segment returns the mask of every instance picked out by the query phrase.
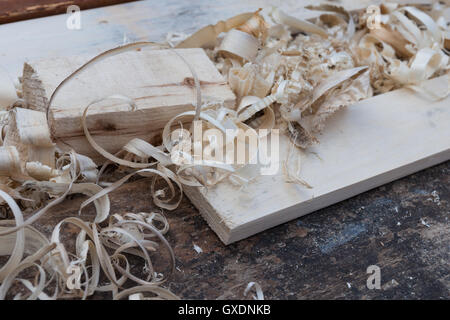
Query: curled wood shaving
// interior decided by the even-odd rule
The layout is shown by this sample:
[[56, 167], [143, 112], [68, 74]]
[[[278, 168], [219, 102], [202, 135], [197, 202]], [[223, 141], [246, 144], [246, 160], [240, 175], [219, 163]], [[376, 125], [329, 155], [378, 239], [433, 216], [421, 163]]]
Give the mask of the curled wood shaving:
[[221, 44], [218, 51], [227, 54], [231, 57], [235, 57], [240, 58], [247, 61], [254, 61], [258, 51], [259, 47], [259, 43], [257, 39], [252, 35], [242, 31], [235, 29], [231, 29], [226, 35]]
[[102, 101], [106, 99], [117, 99], [122, 100], [126, 102], [130, 105], [132, 111], [136, 111], [136, 106], [133, 100], [123, 96], [118, 95], [115, 95], [96, 100], [90, 103], [84, 110], [82, 117], [82, 124], [83, 130], [87, 140], [94, 149], [104, 157], [109, 160], [120, 165], [127, 166], [133, 168], [145, 168], [154, 164], [148, 163], [138, 163], [125, 160], [119, 158], [112, 154], [108, 152], [95, 142], [88, 130], [86, 123], [86, 118], [88, 110], [92, 105]]
[[255, 287], [256, 295], [257, 296], [253, 295], [253, 298], [256, 300], [264, 300], [264, 295], [261, 286], [256, 282], [249, 282], [245, 290], [244, 291], [244, 296], [248, 296], [247, 295], [253, 287], [254, 289]]
[[220, 21], [216, 24], [207, 26], [201, 29], [186, 39], [175, 47], [180, 48], [213, 47], [216, 43], [216, 39], [222, 32], [226, 32], [230, 30], [240, 26], [246, 22], [253, 17], [254, 13], [244, 13], [233, 17], [225, 21]]
[[[179, 297], [175, 295], [168, 290], [161, 287], [153, 286], [155, 287], [145, 286], [136, 287], [129, 289], [125, 290], [117, 294], [114, 298], [115, 300], [119, 300], [124, 298], [128, 296], [130, 300], [179, 300]], [[143, 293], [150, 293], [155, 296], [149, 297], [145, 297]]]

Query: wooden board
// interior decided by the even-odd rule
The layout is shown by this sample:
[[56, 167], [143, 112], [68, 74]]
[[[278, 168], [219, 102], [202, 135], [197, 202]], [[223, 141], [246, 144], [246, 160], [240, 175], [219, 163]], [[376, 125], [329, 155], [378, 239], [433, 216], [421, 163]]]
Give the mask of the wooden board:
[[[202, 94], [216, 100], [223, 101], [228, 106], [235, 106], [235, 97], [224, 79], [202, 49], [155, 50], [144, 49], [113, 56], [96, 64], [82, 72], [63, 87], [53, 101], [49, 114], [51, 131], [54, 139], [62, 145], [70, 145], [78, 152], [98, 160], [100, 155], [90, 147], [82, 131], [80, 119], [86, 106], [94, 100], [117, 94], [132, 98], [136, 103], [137, 111], [130, 111], [130, 107], [119, 100], [106, 100], [98, 103], [90, 109], [87, 118], [87, 124], [93, 137], [110, 152], [115, 153], [128, 141], [137, 137], [151, 140], [162, 131], [165, 124], [173, 117], [181, 112], [194, 110], [196, 99], [194, 80], [188, 65], [176, 53], [180, 54], [196, 72], [200, 82]], [[23, 95], [29, 109], [45, 111], [50, 96], [60, 82], [88, 59], [84, 55], [39, 61], [25, 64], [23, 75]]]
[[[312, 212], [412, 173], [450, 159], [450, 97], [436, 102], [431, 102], [406, 89], [402, 89], [359, 102], [336, 114], [328, 120], [324, 133], [319, 138], [321, 143], [302, 154], [301, 177], [312, 185], [312, 190], [298, 185], [286, 183], [281, 168], [276, 175], [257, 176], [244, 190], [229, 183], [221, 183], [212, 188], [204, 189], [189, 188], [185, 193], [226, 245], [285, 222]], [[287, 138], [280, 137], [280, 161], [284, 160], [288, 148]]]

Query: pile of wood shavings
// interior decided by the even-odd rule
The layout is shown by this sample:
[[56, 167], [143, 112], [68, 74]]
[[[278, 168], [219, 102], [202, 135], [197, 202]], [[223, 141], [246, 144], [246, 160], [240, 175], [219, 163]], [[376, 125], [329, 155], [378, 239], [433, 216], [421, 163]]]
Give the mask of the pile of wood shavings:
[[[63, 154], [52, 141], [46, 113], [22, 109], [13, 88], [1, 87], [0, 104], [4, 109], [0, 114], [2, 146], [0, 150], [0, 193], [2, 212], [12, 214], [15, 220], [0, 220], [0, 255], [8, 258], [0, 270], [0, 298], [33, 299], [86, 298], [97, 292], [110, 292], [114, 299], [177, 299], [175, 295], [161, 286], [170, 274], [162, 274], [154, 269], [150, 254], [165, 247], [169, 254], [168, 269], [173, 270], [175, 261], [172, 249], [164, 237], [169, 228], [166, 218], [160, 212], [111, 214], [109, 193], [135, 175], [153, 178], [150, 193], [155, 204], [165, 210], [174, 210], [181, 201], [183, 185], [208, 187], [226, 179], [238, 184], [248, 183], [238, 172], [244, 165], [230, 165], [207, 161], [201, 165], [177, 165], [172, 161], [176, 146], [186, 142], [187, 137], [177, 140], [170, 135], [171, 126], [186, 117], [201, 122], [205, 128], [216, 128], [222, 131], [239, 128], [250, 130], [280, 128], [288, 135], [295, 146], [305, 148], [318, 141], [317, 133], [326, 129], [326, 119], [339, 109], [360, 100], [401, 87], [408, 87], [437, 100], [449, 95], [449, 27], [441, 14], [444, 8], [440, 2], [426, 6], [400, 6], [393, 4], [381, 6], [380, 25], [368, 28], [366, 12], [352, 14], [339, 7], [329, 5], [310, 8], [325, 11], [315, 22], [299, 20], [276, 8], [252, 13], [245, 13], [201, 30], [189, 37], [178, 34], [170, 38], [167, 45], [157, 45], [156, 48], [179, 47], [203, 47], [228, 81], [239, 101], [234, 110], [225, 108], [220, 101], [202, 101], [198, 77], [192, 69], [197, 91], [196, 111], [181, 113], [165, 126], [162, 146], [154, 146], [140, 139], [133, 139], [117, 154], [110, 154], [93, 140], [85, 123], [88, 109], [95, 101], [86, 107], [82, 120], [84, 132], [90, 144], [108, 160], [99, 171], [91, 159], [72, 151]], [[50, 240], [31, 225], [68, 195], [75, 193], [86, 194], [89, 198], [81, 204], [80, 210], [93, 202], [97, 213], [93, 222], [87, 222], [77, 217], [65, 218], [54, 228]], [[71, 75], [58, 86], [48, 104], [47, 113], [58, 90], [78, 73], [100, 60], [125, 51], [156, 44], [136, 43], [110, 50], [94, 58]], [[117, 181], [107, 182], [101, 179], [104, 169], [113, 163], [130, 172]], [[62, 233], [65, 223], [79, 228], [73, 251], [63, 240]], [[130, 273], [129, 255], [144, 259], [144, 279]], [[425, 80], [442, 75], [442, 87], [430, 91]], [[134, 100], [118, 95], [104, 98], [126, 101], [133, 111]], [[251, 283], [244, 292], [256, 287], [256, 298], [264, 298], [259, 284]], [[287, 174], [287, 179], [311, 187], [298, 176]], [[23, 270], [37, 270], [31, 279], [22, 278]], [[13, 283], [22, 286], [24, 291], [11, 296]], [[157, 180], [162, 180], [167, 187], [157, 189]], [[25, 221], [23, 211], [33, 213]]]
[[[246, 23], [217, 38], [211, 47], [211, 39], [191, 37], [181, 42], [177, 47], [189, 47], [195, 45], [210, 47], [208, 54], [228, 81], [240, 102], [238, 109], [240, 121], [252, 120], [257, 112], [270, 108], [277, 114], [276, 123], [280, 128], [285, 129], [297, 147], [306, 148], [318, 141], [317, 134], [323, 130], [328, 117], [341, 108], [376, 94], [384, 93], [402, 87], [407, 87], [426, 95], [431, 99], [443, 99], [450, 93], [449, 80], [449, 24], [442, 15], [446, 6], [436, 1], [435, 5], [402, 6], [392, 3], [381, 5], [378, 25], [371, 24], [366, 11], [351, 14], [341, 7], [330, 5], [312, 6], [308, 9], [327, 11], [311, 24], [288, 15], [276, 8], [255, 13]], [[443, 75], [441, 88], [428, 88], [426, 80]], [[255, 96], [263, 100], [257, 103], [248, 103], [248, 96]]]

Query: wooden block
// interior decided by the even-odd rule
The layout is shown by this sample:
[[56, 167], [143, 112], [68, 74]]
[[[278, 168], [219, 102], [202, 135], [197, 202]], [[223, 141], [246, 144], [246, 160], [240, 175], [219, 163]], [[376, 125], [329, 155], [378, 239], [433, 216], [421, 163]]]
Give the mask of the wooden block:
[[[76, 150], [92, 157], [98, 157], [94, 150], [89, 147], [82, 131], [80, 118], [85, 108], [93, 100], [116, 94], [124, 95], [135, 100], [138, 110], [133, 112], [123, 102], [111, 100], [101, 102], [90, 108], [87, 118], [87, 124], [93, 137], [112, 137], [105, 147], [109, 152], [117, 152], [124, 144], [125, 137], [147, 137], [161, 130], [172, 117], [184, 111], [193, 110], [196, 99], [193, 77], [188, 66], [173, 50], [151, 50], [145, 48], [139, 51], [133, 51], [110, 57], [90, 67], [69, 82], [60, 91], [53, 102], [50, 111], [50, 125], [53, 138], [61, 145], [69, 144], [74, 146]], [[89, 59], [85, 56], [44, 60], [25, 64], [23, 74], [23, 93], [29, 109], [44, 111], [52, 92], [63, 79]], [[202, 49], [177, 49], [178, 53], [184, 57], [196, 72], [201, 84], [202, 95], [211, 99], [224, 101], [226, 106], [234, 106], [235, 97], [224, 79]]]
[[[202, 191], [188, 189], [186, 192], [224, 242], [230, 243], [347, 198], [384, 183], [449, 159], [448, 143], [449, 139], [448, 129], [441, 128], [449, 123], [448, 112], [442, 112], [442, 119], [432, 108], [448, 107], [449, 99], [431, 104], [417, 97], [411, 98], [411, 92], [389, 94], [380, 101], [380, 97], [373, 98], [349, 108], [330, 120], [320, 144], [311, 150], [319, 152], [320, 160], [310, 153], [304, 156], [302, 175], [315, 187], [311, 190], [284, 183], [281, 175], [260, 177], [250, 189], [241, 192], [228, 185], [218, 186], [207, 195]], [[2, 52], [2, 63], [13, 78], [25, 60], [47, 59], [57, 56], [89, 54], [79, 61], [79, 65], [95, 54], [121, 43], [122, 39], [163, 41], [168, 31], [194, 32], [204, 26], [243, 12], [247, 12], [273, 5], [273, 0], [256, 0], [248, 1], [232, 0], [212, 6], [208, 0], [199, 0], [198, 7], [202, 14], [194, 18], [189, 14], [180, 16], [174, 28], [173, 13], [192, 12], [190, 1], [179, 1], [171, 7], [160, 1], [141, 1], [110, 7], [83, 11], [83, 29], [75, 31], [65, 29], [66, 15], [45, 18], [45, 23], [39, 19], [3, 25], [0, 29], [0, 37], [10, 44]], [[321, 12], [303, 9], [305, 5], [317, 4], [317, 0], [301, 0], [278, 3], [281, 9], [299, 18], [307, 19], [317, 17]], [[371, 4], [380, 4], [381, 0], [344, 0], [339, 4], [350, 10], [362, 9]], [[350, 121], [361, 116], [361, 123], [368, 123], [378, 108], [382, 109], [373, 118], [374, 123], [366, 127]], [[349, 159], [348, 149], [352, 150], [359, 148], [355, 155], [361, 159]], [[398, 3], [425, 2], [430, 0], [402, 0]], [[74, 138], [69, 142], [83, 146], [87, 144]], [[366, 111], [362, 110], [352, 115], [357, 106], [365, 106]], [[366, 105], [371, 101], [381, 102], [381, 105]], [[386, 117], [392, 118], [385, 124], [378, 126]], [[385, 128], [396, 121], [399, 127]], [[255, 191], [261, 191], [261, 195], [255, 196], [251, 198]], [[399, 143], [403, 141], [411, 146], [407, 148]], [[382, 157], [383, 151], [390, 151], [389, 155]], [[401, 103], [389, 98], [404, 99]], [[336, 156], [337, 165], [330, 164]], [[342, 170], [332, 171], [342, 164]], [[336, 186], [342, 178], [343, 185]], [[99, 143], [104, 139], [98, 135]], [[369, 157], [378, 156], [377, 161]], [[335, 143], [340, 146], [336, 152]], [[343, 127], [350, 122], [351, 127]], [[401, 146], [396, 151], [396, 143]], [[327, 146], [332, 146], [331, 150], [327, 151]], [[357, 168], [351, 171], [352, 164]], [[66, 63], [74, 63], [72, 59]], [[389, 157], [390, 161], [383, 163]]]
[[[221, 183], [210, 189], [187, 188], [185, 193], [199, 210], [223, 242], [227, 244], [240, 240], [267, 229], [312, 212], [407, 175], [450, 159], [450, 97], [440, 101], [431, 102], [406, 89], [402, 89], [359, 102], [339, 112], [329, 119], [323, 134], [319, 137], [320, 143], [302, 154], [301, 175], [314, 189], [307, 189], [298, 185], [286, 183], [281, 170], [276, 175], [258, 176], [246, 189], [242, 190], [228, 183]], [[280, 137], [280, 161], [284, 160], [288, 144], [287, 138]], [[430, 88], [434, 85], [435, 79], [429, 82]]]

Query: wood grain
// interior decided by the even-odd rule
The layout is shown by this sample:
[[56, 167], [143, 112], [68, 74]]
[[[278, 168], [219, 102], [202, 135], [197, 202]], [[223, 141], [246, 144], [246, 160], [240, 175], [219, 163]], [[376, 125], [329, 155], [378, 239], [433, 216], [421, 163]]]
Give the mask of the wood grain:
[[[437, 158], [433, 158], [434, 149], [426, 153], [406, 153], [410, 158], [405, 157], [403, 162], [396, 164], [388, 170], [400, 169], [401, 174], [384, 175], [382, 180], [377, 177], [384, 172], [375, 172], [383, 166], [375, 166], [368, 178], [363, 170], [359, 175], [353, 175], [354, 180], [350, 185], [357, 183], [350, 189], [344, 187], [342, 192], [336, 194], [337, 185], [342, 184], [339, 179], [334, 180], [333, 190], [324, 180], [310, 179], [311, 183], [316, 186], [321, 185], [323, 189], [304, 193], [292, 187], [287, 193], [288, 197], [280, 197], [284, 202], [281, 206], [272, 200], [268, 200], [269, 205], [259, 206], [251, 209], [247, 208], [235, 209], [236, 202], [242, 195], [238, 195], [232, 190], [227, 190], [225, 186], [223, 192], [215, 193], [221, 197], [204, 199], [203, 203], [213, 203], [214, 210], [209, 210], [188, 190], [188, 194], [193, 202], [199, 207], [215, 230], [220, 234], [225, 243], [232, 242], [293, 218], [310, 212], [344, 199], [363, 191], [421, 169], [425, 167], [448, 159], [448, 145], [444, 144], [447, 136], [447, 130], [444, 134], [444, 142], [439, 144], [429, 143], [428, 146], [435, 146], [439, 152], [446, 151]], [[89, 28], [100, 31], [97, 21], [101, 17], [103, 12], [108, 13], [108, 20], [121, 21], [120, 30], [125, 34], [133, 33], [142, 35], [144, 31], [141, 26], [143, 22], [152, 23], [144, 17], [151, 9], [162, 14], [168, 14], [166, 5], [162, 6], [153, 1], [129, 4], [91, 12], [87, 17]], [[247, 3], [235, 2], [236, 6], [228, 6], [221, 4], [206, 11], [208, 20], [204, 24], [213, 23], [237, 13], [253, 10], [258, 6], [269, 5], [270, 1], [251, 1]], [[185, 21], [170, 14], [158, 23], [158, 29], [148, 27], [147, 32], [155, 38], [160, 38], [164, 32], [187, 29], [186, 31], [196, 30], [192, 26], [197, 24], [199, 20], [194, 20]], [[85, 50], [93, 51], [112, 42], [107, 31], [102, 34], [107, 38], [101, 44], [84, 30], [80, 31], [88, 38], [78, 39], [81, 43], [85, 43], [87, 47], [75, 46], [71, 44], [66, 48], [58, 48], [60, 54], [66, 55], [72, 51], [81, 53]], [[283, 3], [282, 8], [288, 9], [291, 14], [295, 12], [304, 19], [318, 14], [300, 7], [311, 2], [301, 2]], [[280, 211], [280, 207], [290, 207], [289, 214], [275, 214], [268, 223], [262, 222], [264, 216]], [[349, 1], [348, 9], [355, 9], [367, 6], [365, 2], [353, 3]], [[393, 119], [403, 118], [403, 114], [400, 109], [391, 107], [389, 109], [398, 110], [398, 114], [391, 114]], [[278, 175], [275, 179], [284, 187], [275, 190], [282, 192], [286, 190], [282, 177]], [[322, 168], [308, 171], [308, 159], [303, 166], [305, 172], [322, 172]], [[332, 135], [338, 136], [340, 124], [335, 124], [336, 129], [328, 131]], [[351, 133], [355, 136], [361, 136], [360, 132], [367, 132], [366, 128], [355, 126], [360, 131]], [[311, 206], [311, 197], [320, 195], [327, 200], [317, 200]], [[321, 148], [326, 148], [327, 145], [336, 145], [333, 141], [328, 144], [326, 139], [322, 138]], [[301, 201], [305, 207], [299, 211], [295, 210], [295, 204]], [[402, 167], [417, 161], [420, 162], [404, 171]], [[399, 134], [398, 138], [408, 137], [408, 132], [393, 132]], [[262, 181], [266, 188], [270, 188], [272, 181]], [[353, 149], [351, 144], [346, 146], [339, 144], [344, 149]], [[393, 150], [397, 147], [391, 145], [385, 149], [384, 151]], [[366, 141], [374, 141], [376, 136], [366, 137]], [[445, 121], [446, 117], [435, 120], [440, 124]], [[346, 164], [355, 163], [346, 159], [340, 159]], [[50, 46], [55, 46], [57, 37], [50, 42]], [[206, 10], [206, 5], [199, 5], [200, 10]], [[415, 117], [416, 124], [421, 124], [420, 119]], [[212, 216], [217, 215], [214, 219], [209, 218], [209, 211]], [[403, 113], [408, 114], [408, 108], [404, 108]], [[409, 143], [414, 146], [415, 141], [410, 139]], [[431, 157], [436, 160], [430, 162], [426, 160]], [[216, 219], [220, 227], [214, 227]], [[58, 21], [54, 21], [48, 20], [51, 25]], [[337, 154], [341, 153], [335, 149], [331, 149]], [[236, 201], [227, 201], [228, 197]], [[422, 99], [420, 103], [427, 104]], [[328, 166], [328, 171], [334, 168]], [[383, 102], [381, 104], [385, 106], [388, 104]], [[228, 192], [228, 196], [221, 196]], [[372, 111], [371, 107], [365, 108]], [[360, 150], [366, 150], [367, 146]], [[319, 177], [327, 177], [320, 174]], [[427, 132], [432, 129], [426, 128]], [[358, 123], [358, 119], [353, 120]], [[373, 175], [374, 180], [370, 180]], [[256, 194], [260, 194], [260, 189]]]
[[66, 12], [68, 6], [73, 5], [78, 5], [82, 10], [100, 7], [133, 1], [134, 0], [0, 0], [0, 24], [8, 23], [23, 20], [47, 16], [64, 13]]

